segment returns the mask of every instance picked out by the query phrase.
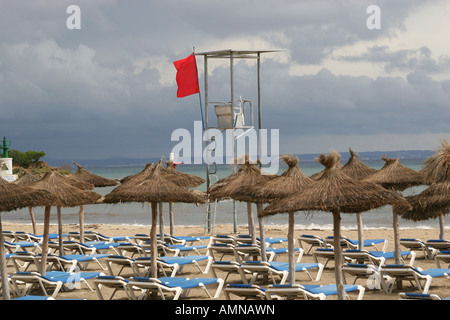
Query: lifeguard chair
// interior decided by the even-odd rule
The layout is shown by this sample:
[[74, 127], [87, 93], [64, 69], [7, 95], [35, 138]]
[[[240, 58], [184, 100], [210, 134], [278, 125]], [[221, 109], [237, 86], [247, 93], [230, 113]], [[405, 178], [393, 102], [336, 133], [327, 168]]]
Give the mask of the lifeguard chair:
[[[277, 52], [277, 50], [264, 51], [258, 50], [220, 50], [200, 53], [194, 53], [198, 56], [203, 56], [204, 60], [204, 107], [205, 113], [204, 130], [213, 129], [217, 129], [223, 131], [228, 130], [232, 130], [233, 142], [233, 158], [236, 158], [236, 140], [243, 136], [250, 130], [255, 128], [253, 104], [251, 100], [245, 100], [240, 97], [238, 101], [235, 98], [234, 75], [234, 59], [251, 59], [256, 60], [257, 74], [257, 103], [258, 131], [259, 141], [261, 141], [261, 130], [262, 126], [261, 109], [260, 80], [260, 70], [261, 54], [266, 53]], [[212, 59], [228, 59], [230, 67], [230, 97], [224, 102], [214, 102], [209, 99], [208, 62]], [[216, 208], [214, 204], [214, 210], [208, 202], [205, 226], [205, 232], [212, 233], [214, 226]], [[215, 163], [206, 162], [206, 186], [208, 191], [211, 184], [211, 179], [215, 177], [217, 167]], [[211, 106], [214, 106], [217, 123], [210, 122], [208, 117]], [[233, 210], [234, 232], [237, 232], [237, 218], [235, 202], [233, 200]], [[259, 144], [258, 149], [258, 160], [261, 160], [261, 147]], [[235, 129], [243, 129], [243, 132], [236, 136]], [[211, 140], [215, 140], [213, 136]]]

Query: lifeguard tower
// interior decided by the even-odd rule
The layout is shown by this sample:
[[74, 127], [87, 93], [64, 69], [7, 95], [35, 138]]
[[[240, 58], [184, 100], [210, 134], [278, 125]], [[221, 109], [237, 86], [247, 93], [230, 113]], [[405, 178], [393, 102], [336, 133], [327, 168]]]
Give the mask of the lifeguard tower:
[[[276, 52], [279, 50], [233, 50], [224, 50], [196, 53], [195, 56], [203, 56], [204, 60], [204, 130], [213, 129], [217, 129], [223, 132], [231, 129], [232, 141], [233, 158], [241, 155], [236, 155], [236, 141], [243, 136], [249, 131], [257, 127], [258, 137], [257, 156], [259, 161], [261, 156], [261, 131], [262, 125], [260, 80], [261, 54]], [[256, 89], [257, 95], [256, 108], [254, 108], [253, 101], [240, 98], [236, 100], [235, 91], [235, 61], [239, 59], [249, 59], [256, 60]], [[229, 60], [230, 82], [230, 92], [228, 97], [221, 101], [210, 99], [209, 88], [208, 65], [210, 61], [216, 59]], [[215, 219], [217, 202], [213, 203], [208, 203], [205, 222], [205, 232], [210, 233], [214, 230]], [[215, 178], [217, 181], [217, 164], [206, 160], [206, 185], [207, 191]], [[237, 219], [236, 204], [233, 200], [233, 216], [234, 232], [237, 232]], [[209, 118], [213, 108], [217, 121], [212, 121], [214, 117]], [[257, 116], [257, 121], [256, 126], [254, 118], [255, 112]], [[235, 134], [237, 129], [241, 129], [239, 135]], [[211, 141], [215, 138], [211, 136]]]

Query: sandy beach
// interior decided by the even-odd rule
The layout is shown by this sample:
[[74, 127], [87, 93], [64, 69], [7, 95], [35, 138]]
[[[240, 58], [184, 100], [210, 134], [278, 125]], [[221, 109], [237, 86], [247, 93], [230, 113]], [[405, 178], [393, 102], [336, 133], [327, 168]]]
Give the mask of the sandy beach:
[[[141, 233], [150, 233], [150, 226], [92, 224], [85, 226], [85, 230], [95, 230], [104, 235], [111, 236], [123, 235], [130, 236]], [[366, 287], [363, 300], [399, 300], [398, 292], [418, 292], [418, 290], [405, 281], [401, 289], [395, 288], [392, 294], [387, 294], [380, 290], [367, 289], [366, 280], [362, 279], [356, 283]], [[324, 271], [321, 278], [318, 282], [313, 282], [303, 273], [296, 273], [296, 282], [303, 284], [330, 284], [335, 283], [334, 262], [330, 261]], [[400, 229], [400, 238], [418, 238], [423, 240], [436, 239], [439, 231], [435, 229]], [[386, 239], [388, 243], [386, 251], [392, 251], [394, 247], [393, 233], [391, 229], [379, 229], [375, 230], [364, 230], [364, 239]], [[82, 285], [82, 288], [58, 294], [58, 299], [75, 299], [98, 300], [97, 294]], [[450, 278], [434, 278], [429, 291], [444, 298], [450, 296]], [[177, 226], [174, 233], [179, 236], [194, 235], [205, 235], [202, 227], [188, 226]], [[436, 268], [435, 260], [424, 259], [422, 252], [417, 252], [414, 265], [423, 269]], [[302, 234], [314, 234], [323, 238], [332, 235], [332, 230], [295, 230], [295, 240]], [[211, 271], [207, 274], [201, 274], [195, 267], [186, 267], [180, 276], [193, 278], [202, 277], [213, 277]], [[22, 225], [3, 222], [3, 230], [32, 232], [31, 225]], [[266, 237], [287, 237], [287, 229], [275, 227], [267, 227], [266, 232]], [[233, 234], [233, 227], [229, 225], [217, 225], [213, 234]], [[205, 293], [200, 290], [192, 290], [187, 300], [207, 300]], [[342, 234], [351, 239], [357, 239], [357, 230], [344, 230]], [[78, 225], [73, 224], [63, 226], [63, 232], [79, 231]], [[107, 270], [101, 270], [95, 263], [91, 263], [87, 271], [101, 271], [107, 274]], [[304, 254], [300, 262], [314, 262], [312, 255]], [[125, 300], [126, 296], [121, 292], [117, 292], [113, 299]], [[237, 276], [230, 276], [228, 282], [240, 283], [241, 279]], [[248, 234], [247, 228], [239, 225], [238, 234]], [[132, 272], [125, 269], [121, 275], [126, 278], [132, 276]], [[15, 271], [12, 263], [8, 263], [8, 273], [11, 274]], [[287, 255], [280, 255], [276, 261], [288, 261]], [[51, 225], [50, 232], [57, 233], [57, 225]], [[37, 234], [42, 234], [43, 226], [38, 224]], [[226, 296], [222, 293], [218, 300], [224, 300]], [[295, 247], [300, 246], [296, 240]]]

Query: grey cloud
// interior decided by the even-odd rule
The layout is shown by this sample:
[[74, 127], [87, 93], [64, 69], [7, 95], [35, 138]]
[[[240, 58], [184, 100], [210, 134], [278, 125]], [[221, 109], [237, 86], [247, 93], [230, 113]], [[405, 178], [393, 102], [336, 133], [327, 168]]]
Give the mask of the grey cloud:
[[405, 71], [409, 71], [422, 72], [432, 74], [450, 70], [450, 57], [446, 56], [441, 56], [436, 59], [432, 57], [432, 52], [429, 48], [425, 46], [415, 49], [407, 49], [392, 51], [386, 46], [375, 46], [368, 48], [366, 52], [358, 56], [349, 57], [344, 56], [337, 59], [348, 61], [357, 62], [363, 61], [370, 62], [382, 63], [386, 72]]
[[[369, 32], [365, 26], [365, 10], [372, 1], [318, 1], [313, 3], [305, 1], [231, 1], [214, 3], [210, 1], [187, 2], [183, 1], [148, 2], [112, 1], [79, 1], [82, 12], [82, 30], [70, 32], [65, 26], [67, 1], [54, 3], [42, 0], [29, 3], [0, 1], [0, 105], [2, 134], [13, 141], [12, 147], [21, 150], [43, 150], [53, 158], [97, 158], [120, 155], [143, 157], [168, 153], [174, 144], [169, 138], [176, 127], [192, 130], [194, 121], [201, 120], [198, 95], [177, 99], [175, 83], [161, 85], [162, 72], [175, 74], [171, 61], [183, 58], [196, 46], [199, 51], [211, 44], [232, 39], [262, 39], [275, 46], [284, 45], [292, 60], [281, 64], [269, 54], [262, 64], [262, 91], [263, 127], [279, 128], [283, 142], [294, 136], [337, 135], [422, 132], [427, 133], [448, 132], [449, 115], [447, 111], [450, 92], [449, 81], [435, 81], [425, 76], [425, 71], [445, 66], [446, 60], [433, 59], [431, 53], [425, 48], [394, 54], [388, 48], [370, 52], [360, 59], [390, 63], [391, 67], [411, 71], [406, 79], [391, 77], [372, 79], [368, 77], [341, 76], [324, 69], [316, 74], [297, 76], [289, 74], [290, 63], [318, 64], [338, 47], [376, 38], [402, 28], [406, 16], [420, 1], [381, 1], [382, 25], [380, 32]], [[236, 65], [236, 95], [256, 102], [255, 75], [254, 67], [239, 61]], [[218, 67], [212, 71], [210, 93], [215, 100], [227, 100], [229, 96], [229, 68]], [[159, 70], [151, 63], [157, 59], [170, 62]], [[140, 70], [136, 73], [136, 64], [141, 61]], [[284, 39], [273, 38], [277, 33]]]

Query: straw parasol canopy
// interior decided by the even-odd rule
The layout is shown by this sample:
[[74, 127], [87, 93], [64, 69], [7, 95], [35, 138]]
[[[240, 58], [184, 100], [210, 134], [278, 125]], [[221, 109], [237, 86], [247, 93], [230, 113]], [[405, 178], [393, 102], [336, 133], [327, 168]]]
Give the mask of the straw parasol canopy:
[[240, 188], [247, 186], [258, 185], [276, 177], [276, 175], [272, 175], [264, 174], [258, 166], [258, 163], [252, 163], [248, 155], [245, 155], [244, 163], [239, 166], [241, 170], [231, 175], [231, 177], [224, 182], [220, 182], [220, 185], [209, 192], [209, 199], [213, 201], [218, 199], [218, 201], [229, 198], [240, 201], [247, 202], [248, 225], [249, 233], [252, 238], [252, 243], [256, 245], [256, 239], [255, 226], [251, 204], [253, 201], [240, 192], [239, 193]]
[[[22, 169], [23, 173], [17, 180], [13, 181], [14, 184], [25, 186], [28, 186], [33, 183], [41, 179], [44, 176], [41, 174], [35, 174], [31, 172], [32, 171], [26, 169]], [[27, 208], [29, 209], [30, 217], [32, 224], [33, 233], [36, 234], [36, 222], [33, 207], [31, 207]]]
[[424, 161], [424, 167], [421, 171], [424, 177], [424, 181], [428, 184], [442, 182], [446, 182], [450, 181], [450, 142], [442, 138], [440, 148], [432, 155]]
[[[165, 171], [169, 180], [175, 183], [180, 186], [183, 186], [189, 188], [194, 188], [199, 186], [205, 182], [205, 179], [194, 175], [181, 172], [176, 170], [173, 161], [167, 161]], [[169, 224], [170, 234], [173, 235], [174, 231], [174, 226], [173, 207], [172, 202], [169, 202]], [[162, 222], [162, 218], [163, 216], [161, 211], [160, 221]], [[161, 229], [163, 228], [161, 225]]]
[[188, 188], [194, 188], [199, 186], [204, 183], [205, 183], [205, 179], [204, 179], [200, 177], [179, 171], [176, 170], [173, 165], [173, 161], [167, 161], [166, 164], [165, 173], [168, 174], [168, 179], [178, 185], [187, 187]]
[[156, 277], [157, 273], [156, 256], [157, 258], [156, 235], [157, 213], [157, 203], [164, 202], [204, 203], [207, 199], [195, 193], [186, 188], [179, 186], [172, 182], [162, 173], [162, 169], [155, 167], [151, 174], [143, 181], [135, 183], [129, 182], [124, 184], [122, 188], [116, 188], [106, 195], [103, 202], [106, 203], [139, 202], [150, 202], [152, 211], [152, 225], [150, 234], [151, 240], [151, 277]]
[[239, 195], [236, 191], [240, 188], [244, 186], [249, 186], [259, 184], [274, 178], [277, 175], [266, 174], [262, 172], [257, 163], [252, 163], [247, 154], [246, 156], [244, 164], [240, 164], [240, 169], [236, 172], [225, 178], [218, 181], [210, 187], [209, 192], [209, 200], [222, 200], [230, 198], [234, 194], [235, 199], [240, 201], [248, 201], [245, 199], [239, 200]]
[[121, 184], [123, 184], [131, 180], [136, 178], [138, 179], [142, 179], [142, 180], [149, 175], [150, 175], [153, 170], [154, 166], [154, 164], [152, 163], [148, 163], [142, 171], [132, 175], [127, 176], [119, 180]]
[[424, 178], [423, 174], [417, 171], [410, 168], [404, 166], [400, 163], [398, 158], [388, 158], [384, 156], [381, 158], [385, 161], [385, 165], [379, 170], [373, 174], [363, 179], [363, 181], [367, 182], [371, 182], [379, 184], [388, 189], [394, 189], [400, 191], [402, 191], [410, 187], [415, 186], [422, 185], [424, 182]]
[[82, 166], [73, 161], [74, 165], [78, 166], [77, 167], [77, 171], [72, 175], [73, 178], [86, 182], [93, 184], [95, 187], [99, 187], [114, 186], [118, 185], [118, 182], [114, 180], [105, 178], [101, 176], [92, 173], [88, 171]]
[[445, 224], [444, 219], [444, 215], [450, 211], [450, 143], [443, 139], [440, 148], [432, 155], [424, 161], [424, 166], [421, 172], [424, 178], [424, 182], [430, 186], [418, 195], [407, 197], [412, 207], [411, 211], [398, 211], [402, 218], [415, 221], [424, 220], [435, 218], [439, 218], [440, 230], [439, 238], [444, 240], [444, 228]]
[[341, 170], [350, 177], [357, 180], [361, 180], [368, 176], [377, 172], [377, 170], [367, 165], [361, 161], [357, 153], [356, 153], [350, 148], [349, 147], [350, 156], [349, 160], [347, 162], [342, 168]]
[[300, 211], [323, 211], [332, 212], [333, 216], [334, 232], [334, 252], [336, 264], [335, 271], [336, 282], [338, 289], [338, 298], [343, 300], [344, 294], [343, 285], [342, 262], [341, 247], [339, 242], [341, 234], [340, 229], [340, 214], [361, 212], [387, 205], [406, 201], [400, 194], [394, 191], [385, 189], [377, 184], [364, 182], [355, 180], [349, 177], [340, 170], [339, 164], [340, 156], [337, 152], [333, 151], [328, 156], [322, 155], [318, 159], [325, 167], [322, 177], [313, 183], [301, 193], [297, 193], [275, 202], [266, 207], [260, 215], [267, 216], [279, 213], [286, 213]]
[[235, 194], [232, 195], [237, 200], [259, 203], [267, 203], [283, 198], [296, 192], [299, 192], [303, 190], [313, 182], [313, 180], [304, 174], [298, 166], [298, 158], [292, 155], [284, 155], [280, 157], [289, 167], [279, 176], [272, 179], [268, 179], [262, 183], [249, 185], [250, 186], [242, 186], [236, 190]]
[[[341, 169], [345, 174], [352, 178], [356, 180], [361, 180], [372, 174], [378, 171], [377, 170], [368, 166], [360, 160], [358, 154], [354, 152], [350, 147], [349, 149], [350, 157], [347, 162]], [[363, 238], [362, 233], [363, 227], [362, 218], [362, 214], [360, 213], [356, 213], [358, 230], [358, 248], [361, 250], [363, 247]]]
[[[363, 179], [362, 181], [376, 183], [388, 189], [402, 191], [410, 187], [421, 185], [424, 183], [424, 179], [423, 174], [410, 168], [405, 167], [400, 163], [398, 158], [390, 159], [384, 156], [381, 158], [385, 161], [385, 165], [377, 172]], [[393, 209], [393, 219], [394, 241], [394, 247], [395, 263], [400, 263], [400, 244], [399, 227], [398, 216]]]
[[5, 212], [19, 209], [27, 207], [40, 206], [44, 206], [49, 204], [55, 199], [47, 190], [36, 190], [29, 187], [10, 183], [1, 178], [0, 179], [0, 272], [2, 287], [2, 292], [3, 300], [10, 300], [10, 295], [9, 284], [6, 266], [6, 258], [4, 244], [4, 239], [1, 220], [1, 212]]
[[32, 188], [40, 190], [48, 190], [55, 198], [53, 202], [45, 207], [44, 222], [44, 231], [42, 253], [43, 254], [42, 261], [42, 268], [41, 273], [45, 274], [45, 268], [48, 250], [48, 243], [50, 216], [50, 206], [56, 206], [58, 210], [59, 240], [60, 250], [60, 254], [63, 254], [62, 245], [62, 225], [60, 207], [73, 207], [88, 204], [94, 204], [99, 202], [102, 196], [92, 191], [83, 190], [71, 185], [69, 180], [55, 171], [52, 170], [47, 172], [43, 178], [29, 186]]
[[[303, 173], [298, 166], [298, 158], [292, 155], [284, 155], [280, 157], [289, 167], [279, 176], [259, 184], [241, 187], [236, 192], [237, 196], [232, 195], [234, 198], [244, 200], [251, 202], [257, 203], [258, 213], [258, 219], [260, 226], [261, 239], [264, 239], [264, 232], [263, 220], [260, 214], [262, 210], [261, 203], [269, 203], [286, 197], [293, 194], [301, 192], [311, 185], [314, 181]], [[294, 228], [293, 218], [290, 217], [289, 221], [288, 239], [289, 261], [290, 267], [294, 267]], [[290, 269], [289, 276], [290, 283], [294, 283], [295, 272]], [[265, 259], [265, 247], [261, 245], [263, 256]]]
[[13, 183], [18, 185], [27, 186], [43, 178], [43, 174], [35, 174], [29, 170], [28, 169], [24, 169], [22, 168], [21, 170], [23, 173], [18, 179], [12, 182]]
[[420, 221], [437, 218], [442, 215], [442, 212], [450, 212], [450, 182], [442, 182], [440, 183], [434, 183], [420, 193], [419, 194], [406, 197], [407, 200], [411, 206], [410, 211], [405, 208], [395, 208], [396, 212], [404, 219], [415, 221]]
[[[315, 173], [310, 176], [311, 179], [315, 180], [319, 180], [323, 175], [326, 169], [325, 167], [322, 171]], [[336, 167], [339, 169], [343, 167], [342, 163], [339, 161], [340, 162], [336, 163]], [[319, 162], [321, 162], [321, 161], [317, 160], [326, 155], [323, 154], [320, 154], [316, 160]]]

